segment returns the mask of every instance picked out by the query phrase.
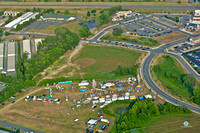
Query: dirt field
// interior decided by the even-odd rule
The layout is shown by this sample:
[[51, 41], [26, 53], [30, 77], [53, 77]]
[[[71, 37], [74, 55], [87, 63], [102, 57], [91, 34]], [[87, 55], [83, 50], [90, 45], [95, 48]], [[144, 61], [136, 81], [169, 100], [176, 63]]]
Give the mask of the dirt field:
[[188, 36], [184, 34], [176, 31], [172, 32], [168, 34], [163, 35], [156, 38], [157, 37], [152, 38], [154, 39], [161, 43], [161, 44], [165, 44], [176, 40], [180, 40], [179, 39], [187, 37]]

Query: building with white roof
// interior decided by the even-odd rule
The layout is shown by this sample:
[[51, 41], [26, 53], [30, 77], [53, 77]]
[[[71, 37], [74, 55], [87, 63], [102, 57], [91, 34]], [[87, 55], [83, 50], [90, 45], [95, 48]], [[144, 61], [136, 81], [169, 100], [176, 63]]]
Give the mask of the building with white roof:
[[191, 23], [200, 25], [200, 10], [195, 10], [193, 14], [192, 13]]
[[29, 39], [27, 40], [23, 40], [22, 44], [23, 42], [23, 52], [29, 54], [27, 55], [28, 57], [26, 58], [30, 59], [31, 57], [31, 44]]
[[25, 22], [30, 20], [32, 18], [33, 20], [36, 16], [37, 15], [40, 13], [36, 12], [38, 13], [28, 12], [24, 14], [11, 22], [6, 25], [5, 24], [5, 28], [16, 28], [18, 24], [23, 24]]
[[18, 16], [16, 15], [20, 12], [14, 11], [4, 11], [4, 16]]

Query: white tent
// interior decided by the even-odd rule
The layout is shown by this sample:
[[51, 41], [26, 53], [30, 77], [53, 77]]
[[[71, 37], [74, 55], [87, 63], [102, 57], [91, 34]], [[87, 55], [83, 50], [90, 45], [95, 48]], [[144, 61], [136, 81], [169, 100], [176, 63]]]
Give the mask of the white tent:
[[97, 124], [97, 120], [93, 119], [90, 119], [87, 124], [90, 125], [96, 125]]
[[151, 98], [153, 97], [149, 94], [143, 96], [146, 98], [144, 99]]

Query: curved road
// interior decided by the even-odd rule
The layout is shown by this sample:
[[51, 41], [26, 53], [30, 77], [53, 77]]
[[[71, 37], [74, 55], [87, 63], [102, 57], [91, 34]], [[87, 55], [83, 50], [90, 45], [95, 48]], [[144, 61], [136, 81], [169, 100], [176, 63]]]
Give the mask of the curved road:
[[[166, 54], [172, 56], [178, 60], [186, 69], [189, 73], [193, 75], [197, 80], [200, 80], [200, 75], [196, 73], [196, 71], [185, 61], [181, 55], [182, 54], [176, 54], [165, 52], [165, 48], [166, 49], [175, 45], [186, 42], [189, 38], [199, 36], [200, 34], [191, 34], [184, 32], [178, 29], [182, 26], [178, 26], [177, 28], [173, 28], [164, 24], [160, 23], [162, 25], [164, 25], [171, 29], [173, 31], [178, 31], [187, 35], [188, 35], [188, 37], [177, 40], [161, 46], [157, 48], [151, 49], [144, 49], [150, 52], [149, 56], [144, 60], [142, 67], [142, 73], [141, 73], [144, 80], [148, 87], [150, 87], [156, 93], [167, 101], [171, 103], [176, 105], [180, 105], [184, 107], [186, 107], [193, 111], [197, 113], [200, 113], [200, 107], [187, 103], [181, 101], [166, 93], [159, 88], [153, 81], [149, 72], [150, 64], [154, 57], [158, 54], [163, 53], [161, 54]], [[116, 25], [114, 25], [104, 29], [91, 39], [90, 40], [90, 41], [100, 43], [114, 45], [116, 44], [114, 42], [110, 42], [98, 41], [99, 38], [110, 29], [115, 27], [118, 25], [120, 25], [120, 23]], [[124, 45], [118, 45], [121, 46], [125, 46], [132, 48], [136, 48], [134, 47], [127, 46], [126, 44]]]

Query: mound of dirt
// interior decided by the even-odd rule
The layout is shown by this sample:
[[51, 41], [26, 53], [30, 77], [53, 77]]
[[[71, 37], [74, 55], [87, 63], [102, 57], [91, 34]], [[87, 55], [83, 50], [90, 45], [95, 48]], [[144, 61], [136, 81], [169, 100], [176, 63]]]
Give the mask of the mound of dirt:
[[90, 58], [83, 58], [81, 59], [80, 59], [76, 61], [75, 60], [75, 64], [76, 64], [81, 67], [83, 68], [86, 67], [94, 65], [96, 62], [94, 59]]

